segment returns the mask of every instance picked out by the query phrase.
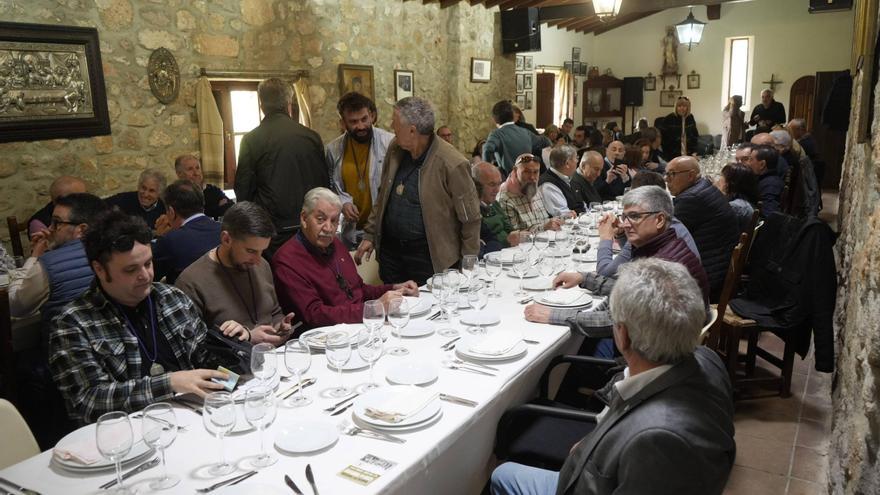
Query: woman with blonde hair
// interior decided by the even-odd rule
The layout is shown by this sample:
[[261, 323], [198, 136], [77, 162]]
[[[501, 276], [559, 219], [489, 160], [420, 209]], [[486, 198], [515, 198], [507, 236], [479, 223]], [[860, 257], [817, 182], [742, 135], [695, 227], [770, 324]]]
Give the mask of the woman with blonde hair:
[[684, 155], [694, 155], [697, 149], [698, 133], [694, 117], [691, 113], [691, 102], [687, 97], [681, 96], [676, 100], [675, 112], [669, 114], [663, 118], [662, 127], [662, 148], [665, 160], [669, 161], [676, 157]]

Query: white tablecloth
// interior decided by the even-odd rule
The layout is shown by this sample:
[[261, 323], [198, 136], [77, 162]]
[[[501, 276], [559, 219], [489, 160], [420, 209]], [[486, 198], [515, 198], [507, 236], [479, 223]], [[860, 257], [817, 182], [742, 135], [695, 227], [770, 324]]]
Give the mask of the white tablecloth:
[[[498, 312], [501, 318], [498, 328], [520, 330], [526, 338], [540, 343], [527, 345], [527, 355], [518, 360], [493, 365], [501, 370], [495, 378], [440, 367], [438, 380], [427, 386], [435, 391], [459, 396], [480, 402], [475, 409], [442, 401], [442, 416], [437, 422], [417, 431], [396, 433], [408, 441], [401, 445], [372, 439], [341, 435], [336, 443], [322, 451], [299, 455], [286, 454], [272, 447], [279, 461], [237, 486], [246, 492], [248, 486], [254, 487], [254, 493], [266, 493], [266, 484], [275, 487], [278, 493], [291, 493], [283, 484], [283, 474], [289, 474], [305, 493], [311, 493], [304, 475], [305, 464], [311, 464], [321, 494], [478, 494], [494, 467], [492, 454], [496, 425], [503, 412], [534, 397], [538, 380], [552, 356], [576, 351], [580, 338], [572, 338], [568, 327], [526, 322], [523, 316], [523, 306], [513, 295], [518, 281], [504, 273], [498, 278], [498, 288], [504, 292], [502, 298], [491, 298], [486, 309]], [[181, 483], [165, 493], [189, 493], [231, 476], [217, 478], [206, 475], [207, 467], [219, 460], [219, 441], [204, 430], [201, 417], [181, 406], [174, 405], [179, 423], [188, 427], [167, 451], [169, 471], [182, 477]], [[115, 477], [112, 470], [89, 476], [74, 474], [50, 465], [50, 451], [0, 471], [0, 477], [45, 494], [99, 493], [98, 486]], [[316, 418], [336, 424], [353, 416], [348, 412], [332, 418], [321, 410], [339, 400], [323, 396], [321, 392], [337, 384], [338, 375], [329, 368], [324, 354], [315, 354], [306, 377], [317, 377], [316, 384], [304, 390], [314, 401], [309, 407], [293, 409], [279, 404], [278, 418], [265, 435], [268, 446], [281, 423], [299, 418]], [[385, 369], [408, 358], [437, 364], [452, 356], [439, 348], [450, 339], [435, 334], [403, 340], [411, 355], [405, 357], [383, 356], [375, 366], [376, 382], [385, 383]], [[398, 464], [368, 486], [361, 486], [339, 476], [340, 471], [367, 454], [373, 454]], [[227, 458], [239, 466], [238, 474], [249, 469], [248, 459], [259, 451], [259, 438], [255, 432], [230, 435], [224, 440]], [[127, 482], [141, 493], [152, 493], [147, 484], [161, 474], [161, 466], [135, 476]], [[344, 372], [344, 383], [352, 388], [368, 379], [368, 371]], [[582, 270], [592, 269], [594, 265], [584, 264], [577, 267]], [[289, 387], [292, 382], [283, 382], [281, 387]], [[139, 427], [139, 420], [133, 420], [133, 426]]]

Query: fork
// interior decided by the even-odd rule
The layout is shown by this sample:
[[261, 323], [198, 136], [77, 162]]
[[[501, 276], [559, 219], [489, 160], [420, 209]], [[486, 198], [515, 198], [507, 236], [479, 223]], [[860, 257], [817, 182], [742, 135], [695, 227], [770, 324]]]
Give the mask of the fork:
[[480, 374], [488, 376], [497, 376], [497, 374], [486, 371], [480, 370], [476, 368], [472, 368], [459, 365], [455, 364], [455, 363], [451, 361], [445, 364], [445, 366], [450, 369], [465, 371], [473, 373]]
[[345, 420], [337, 425], [340, 432], [352, 436], [358, 435], [370, 438], [404, 444], [406, 440], [401, 438], [357, 426], [346, 420]]
[[[151, 420], [155, 421], [165, 426], [164, 430], [170, 428], [173, 426], [171, 422], [156, 417], [152, 417]], [[133, 419], [143, 418], [143, 411], [139, 411], [128, 416]], [[178, 431], [183, 432], [187, 432], [187, 425], [177, 425], [176, 427]]]

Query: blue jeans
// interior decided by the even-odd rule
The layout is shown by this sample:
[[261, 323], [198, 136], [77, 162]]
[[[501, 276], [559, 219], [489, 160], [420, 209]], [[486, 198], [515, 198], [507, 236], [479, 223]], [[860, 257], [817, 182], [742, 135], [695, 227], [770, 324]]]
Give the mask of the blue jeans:
[[507, 462], [501, 465], [494, 470], [491, 477], [491, 495], [552, 495], [556, 492], [559, 476], [558, 472], [542, 469], [511, 462]]

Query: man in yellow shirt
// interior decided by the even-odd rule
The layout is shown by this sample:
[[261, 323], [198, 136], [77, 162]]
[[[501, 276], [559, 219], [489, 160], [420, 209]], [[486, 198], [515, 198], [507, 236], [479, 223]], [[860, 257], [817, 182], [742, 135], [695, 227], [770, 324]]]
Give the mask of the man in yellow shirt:
[[376, 113], [376, 107], [373, 101], [359, 93], [351, 92], [342, 96], [338, 103], [337, 108], [345, 132], [325, 146], [327, 162], [331, 167], [331, 177], [342, 201], [344, 219], [341, 238], [351, 250], [358, 245], [364, 225], [369, 217], [374, 198], [377, 197], [386, 150], [395, 135], [373, 126]]

